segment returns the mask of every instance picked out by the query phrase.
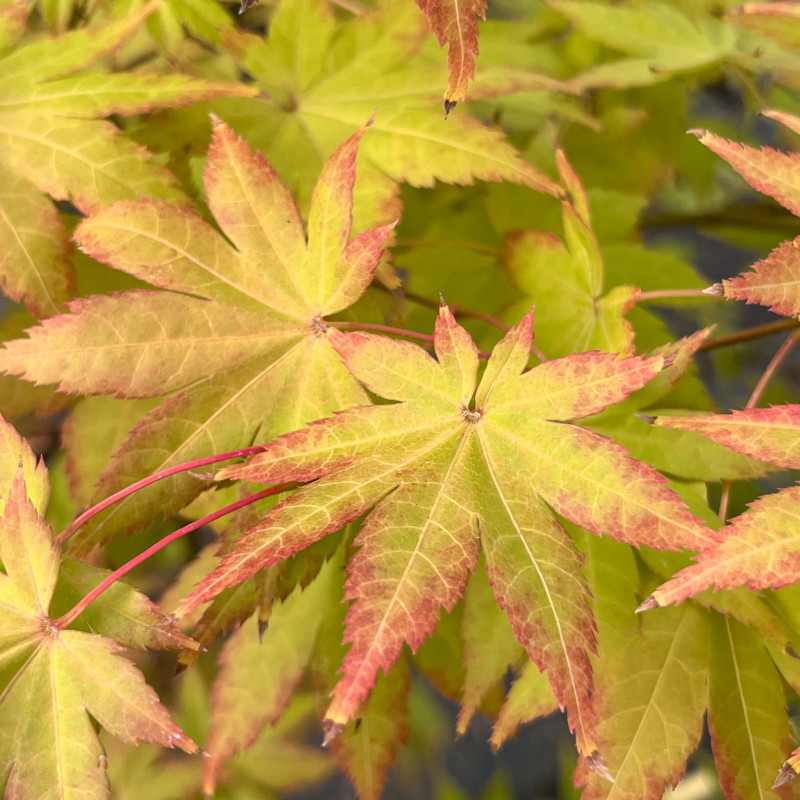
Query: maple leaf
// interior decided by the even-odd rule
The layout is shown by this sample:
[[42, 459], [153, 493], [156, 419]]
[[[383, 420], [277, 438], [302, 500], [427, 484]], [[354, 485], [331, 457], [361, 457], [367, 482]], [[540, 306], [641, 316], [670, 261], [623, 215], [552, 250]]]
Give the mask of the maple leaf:
[[679, 609], [669, 609], [664, 615], [645, 617], [642, 630], [630, 637], [626, 646], [609, 656], [611, 662], [605, 667], [605, 682], [599, 686], [596, 700], [600, 746], [615, 781], [612, 785], [585, 770], [585, 764], [579, 765], [575, 780], [587, 783], [582, 795], [589, 800], [657, 800], [662, 797], [667, 784], [674, 786], [685, 771], [686, 759], [699, 743], [703, 728], [703, 716], [708, 704], [709, 625], [706, 614], [692, 605]]
[[611, 5], [583, 0], [548, 0], [549, 5], [569, 19], [572, 24], [586, 36], [614, 50], [624, 53], [626, 57], [591, 67], [570, 82], [573, 87], [583, 90], [590, 87], [614, 87], [643, 86], [667, 80], [675, 74], [715, 64], [731, 53], [736, 43], [735, 32], [723, 22], [708, 15], [699, 14], [695, 19], [688, 12], [660, 0], [649, 0], [647, 4], [625, 5]]
[[[777, 670], [758, 632], [715, 613], [713, 619], [708, 720], [712, 748], [721, 786], [727, 798], [768, 797], [777, 769], [788, 753], [792, 734], [785, 708], [787, 699]], [[777, 796], [788, 796], [783, 791]]]
[[[5, 467], [0, 477], [0, 493], [4, 502], [0, 533], [0, 558], [4, 569], [0, 581], [0, 659], [5, 663], [0, 688], [0, 768], [7, 797], [32, 798], [56, 796], [66, 798], [106, 798], [108, 793], [104, 753], [91, 724], [89, 714], [107, 730], [128, 742], [148, 742], [196, 753], [197, 745], [181, 732], [133, 664], [117, 655], [123, 649], [119, 643], [98, 634], [60, 628], [51, 620], [51, 607], [62, 561], [53, 541], [51, 531], [39, 513], [46, 498], [46, 474], [42, 465], [29, 470], [35, 460], [28, 446], [0, 419], [3, 440], [1, 465], [6, 466], [18, 451], [21, 464], [10, 482]], [[117, 618], [109, 624], [122, 638], [129, 637], [134, 645], [143, 643], [139, 626], [143, 612], [155, 621], [150, 605], [126, 606], [125, 589], [120, 589], [114, 602]], [[76, 573], [79, 588], [86, 576]], [[130, 619], [117, 622], [131, 613]]]
[[795, 2], [749, 2], [729, 13], [727, 18], [736, 25], [774, 40], [790, 52], [797, 52], [800, 41], [800, 10]]
[[[270, 164], [217, 120], [205, 175], [209, 206], [234, 247], [193, 211], [158, 201], [120, 202], [82, 222], [75, 235], [84, 250], [103, 261], [169, 291], [157, 292], [138, 290], [74, 301], [70, 314], [54, 317], [29, 332], [30, 339], [7, 343], [1, 367], [35, 382], [58, 383], [60, 390], [131, 398], [174, 394], [138, 422], [99, 478], [97, 500], [133, 480], [196, 457], [250, 444], [256, 435], [268, 438], [337, 409], [364, 402], [367, 397], [328, 344], [323, 316], [341, 311], [360, 297], [370, 282], [392, 224], [350, 238], [355, 159], [364, 128], [349, 138], [330, 158], [318, 180], [308, 224], [308, 242], [297, 207]], [[109, 539], [121, 526], [130, 531], [162, 511], [167, 514], [178, 510], [206, 487], [201, 478], [185, 475], [121, 502], [83, 528], [72, 542], [73, 552], [84, 552]]]
[[64, 302], [74, 294], [74, 271], [69, 258], [68, 235], [52, 202], [45, 195], [57, 200], [69, 200], [87, 214], [114, 200], [149, 196], [187, 202], [169, 171], [151, 162], [147, 151], [123, 136], [112, 123], [98, 119], [106, 116], [139, 114], [158, 107], [174, 107], [222, 96], [253, 96], [253, 87], [195, 79], [180, 75], [77, 73], [98, 63], [131, 37], [154, 7], [150, 4], [121, 21], [72, 32], [56, 38], [41, 40], [0, 55], [0, 164], [5, 172], [0, 194], [0, 281], [5, 292], [14, 300], [23, 300], [38, 317], [62, 311]]
[[416, 0], [419, 7], [427, 16], [440, 47], [448, 46], [447, 60], [448, 80], [444, 101], [446, 116], [460, 102], [465, 99], [469, 81], [474, 78], [474, 57], [478, 55], [478, 18], [486, 19], [487, 0], [472, 0], [468, 2], [460, 0]]
[[329, 561], [314, 581], [303, 591], [299, 587], [282, 603], [276, 606], [271, 613], [267, 630], [260, 637], [257, 627], [258, 621], [254, 616], [226, 641], [220, 659], [220, 670], [213, 686], [209, 736], [206, 747], [210, 755], [204, 764], [204, 789], [207, 795], [213, 794], [222, 765], [237, 752], [250, 746], [267, 725], [273, 725], [280, 719], [305, 672], [325, 611], [332, 606], [331, 595], [336, 573], [341, 571], [342, 564], [340, 556]]
[[543, 352], [551, 357], [593, 349], [628, 354], [633, 352], [633, 328], [623, 317], [634, 304], [639, 290], [631, 286], [616, 286], [603, 297], [604, 270], [603, 257], [592, 229], [586, 193], [562, 150], [556, 149], [556, 161], [561, 179], [570, 196], [561, 202], [564, 242], [552, 233], [537, 231], [512, 231], [504, 240], [501, 255], [504, 269], [511, 283], [526, 296], [515, 303], [514, 308], [535, 305], [537, 309], [537, 341]]
[[[800, 534], [797, 513], [800, 508], [800, 486], [794, 486], [760, 498], [749, 505], [750, 510], [735, 518], [717, 534], [719, 541], [696, 556], [696, 563], [682, 570], [672, 579], [656, 590], [640, 608], [644, 609], [680, 602], [714, 585], [719, 589], [747, 585], [752, 589], [777, 588], [797, 582], [797, 553]], [[800, 469], [800, 405], [785, 405], [765, 409], [753, 408], [722, 415], [668, 416], [657, 418], [656, 425], [695, 431], [744, 455], [770, 461], [784, 468]]]
[[[558, 189], [548, 177], [521, 158], [499, 133], [462, 114], [445, 121], [437, 107], [441, 89], [439, 70], [419, 52], [428, 28], [425, 18], [410, 2], [391, 2], [337, 30], [330, 7], [324, 0], [281, 0], [266, 39], [234, 33], [224, 37], [233, 58], [257, 81], [263, 96], [245, 103], [225, 101], [220, 112], [238, 132], [263, 150], [268, 159], [295, 182], [291, 184], [301, 208], [305, 206], [312, 177], [318, 170], [323, 155], [332, 151], [337, 138], [349, 134], [375, 113], [373, 128], [362, 149], [356, 213], [359, 226], [379, 225], [399, 216], [398, 182], [430, 187], [436, 180], [470, 185], [476, 180], [507, 180], [555, 195]], [[552, 89], [561, 84], [543, 76], [531, 75], [527, 88]], [[507, 85], [494, 87], [500, 93]]]
[[630, 459], [620, 446], [566, 421], [593, 414], [644, 385], [664, 367], [664, 360], [586, 353], [544, 363], [522, 375], [533, 341], [532, 312], [496, 346], [477, 389], [477, 349], [446, 307], [440, 309], [435, 332], [436, 361], [417, 346], [375, 336], [329, 332], [329, 339], [352, 373], [371, 391], [398, 404], [353, 409], [276, 440], [248, 464], [221, 471], [220, 477], [261, 481], [318, 480], [280, 504], [243, 537], [178, 609], [179, 616], [228, 587], [304, 548], [374, 506], [355, 542], [359, 548], [348, 568], [346, 641], [351, 642], [326, 720], [332, 730], [347, 723], [368, 693], [380, 668], [389, 669], [406, 641], [415, 650], [435, 627], [440, 607], [450, 610], [464, 591], [468, 572], [475, 568], [482, 540], [490, 582], [518, 640], [541, 669], [547, 669], [557, 700], [567, 710], [581, 750], [589, 755], [596, 749], [589, 700], [594, 630], [578, 553], [546, 504], [592, 532], [662, 549], [698, 548], [711, 542], [705, 530], [651, 468]]
[[[758, 149], [727, 140], [703, 130], [693, 131], [704, 145], [723, 158], [755, 189], [772, 197], [796, 216], [800, 216], [800, 156], [796, 153], [784, 153], [768, 146]], [[800, 236], [792, 241], [782, 243], [765, 258], [753, 265], [752, 270], [732, 279], [723, 281], [714, 288], [727, 298], [765, 305], [778, 314], [795, 317], [800, 310]], [[800, 118], [782, 112], [768, 111], [765, 115], [783, 124], [796, 132], [800, 132]]]

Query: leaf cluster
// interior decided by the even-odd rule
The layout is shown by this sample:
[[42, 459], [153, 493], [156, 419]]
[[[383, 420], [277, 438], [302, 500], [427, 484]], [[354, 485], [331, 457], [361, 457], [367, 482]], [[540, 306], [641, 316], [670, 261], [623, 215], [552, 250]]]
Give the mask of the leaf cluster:
[[[234, 8], [214, 0], [0, 3], [0, 521], [0, 785], [8, 798], [139, 797], [264, 797], [314, 786], [342, 771], [362, 800], [378, 800], [389, 780], [411, 794], [433, 779], [437, 796], [460, 796], [440, 767], [448, 739], [484, 717], [495, 752], [526, 723], [562, 710], [575, 745], [573, 784], [586, 800], [656, 800], [681, 780], [707, 729], [712, 756], [692, 774], [717, 782], [726, 800], [792, 796], [800, 759], [788, 712], [800, 689], [800, 544], [800, 412], [791, 350], [800, 338], [800, 154], [800, 14], [794, 2], [736, 4], [731, 0], [495, 0], [449, 5], [438, 0], [289, 0]], [[752, 267], [735, 278], [707, 253], [733, 254]], [[456, 721], [429, 698], [433, 689], [460, 705]], [[499, 777], [486, 796], [511, 796]]]

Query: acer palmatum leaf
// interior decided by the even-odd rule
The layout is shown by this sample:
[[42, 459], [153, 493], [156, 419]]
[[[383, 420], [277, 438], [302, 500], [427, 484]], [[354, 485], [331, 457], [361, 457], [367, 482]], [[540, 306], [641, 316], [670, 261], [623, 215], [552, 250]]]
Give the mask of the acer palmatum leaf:
[[540, 668], [547, 670], [559, 703], [567, 709], [581, 750], [588, 755], [596, 750], [589, 696], [592, 682], [589, 655], [594, 649], [594, 628], [578, 553], [547, 505], [594, 533], [662, 549], [703, 548], [711, 537], [654, 470], [628, 457], [620, 446], [567, 421], [596, 413], [644, 385], [663, 368], [663, 359], [585, 353], [541, 364], [525, 373], [533, 337], [532, 312], [497, 345], [477, 386], [478, 355], [472, 340], [445, 306], [440, 310], [435, 333], [436, 361], [418, 346], [377, 336], [329, 331], [328, 338], [353, 374], [371, 391], [398, 404], [353, 409], [280, 438], [247, 464], [220, 472], [220, 477], [261, 481], [318, 480], [280, 504], [244, 536], [177, 611], [181, 615], [228, 587], [304, 548], [375, 506], [356, 540], [357, 551], [348, 568], [346, 641], [351, 642], [326, 720], [336, 730], [354, 716], [373, 685], [379, 669], [389, 669], [407, 641], [415, 650], [434, 629], [441, 606], [450, 610], [463, 593], [469, 571], [475, 568], [482, 539], [490, 582], [516, 636]]
[[[175, 393], [139, 421], [101, 475], [93, 503], [135, 481], [186, 461], [250, 444], [259, 429], [268, 438], [338, 409], [366, 401], [366, 395], [328, 343], [323, 315], [339, 312], [359, 298], [371, 281], [393, 224], [363, 232], [350, 239], [356, 152], [366, 129], [359, 130], [338, 148], [320, 174], [312, 205], [308, 241], [296, 203], [270, 164], [217, 119], [205, 174], [208, 203], [228, 241], [196, 213], [162, 201], [120, 202], [84, 220], [76, 231], [77, 242], [91, 256], [168, 291], [131, 291], [75, 301], [70, 314], [54, 317], [0, 351], [0, 368], [39, 383], [58, 383], [62, 391], [133, 398]], [[131, 531], [157, 515], [174, 513], [207, 487], [205, 481], [183, 473], [136, 494], [91, 520], [72, 541], [72, 552], [83, 554], [113, 537], [120, 529]]]
[[800, 486], [793, 486], [770, 495], [763, 495], [749, 505], [749, 510], [735, 518], [717, 533], [718, 543], [701, 551], [695, 558], [696, 563], [682, 570], [670, 580], [655, 590], [638, 610], [644, 611], [685, 600], [712, 586], [718, 589], [727, 589], [746, 585], [751, 589], [780, 588], [800, 581]]
[[597, 688], [595, 703], [599, 719], [598, 734], [601, 749], [614, 780], [613, 785], [584, 769], [587, 765], [579, 763], [575, 782], [587, 783], [582, 795], [587, 800], [661, 800], [667, 785], [675, 786], [685, 771], [687, 758], [698, 746], [703, 730], [703, 717], [708, 705], [708, 665], [710, 642], [708, 615], [691, 604], [678, 609], [669, 609], [657, 616], [644, 617], [642, 628], [618, 651], [608, 654], [608, 663], [603, 665], [603, 681]]
[[742, 410], [734, 410], [729, 414], [705, 414], [660, 416], [655, 421], [656, 426], [674, 428], [697, 432], [716, 442], [744, 455], [774, 464], [785, 469], [800, 469], [800, 404], [786, 404], [768, 408], [749, 408]]
[[67, 798], [107, 798], [108, 788], [103, 750], [88, 715], [110, 732], [128, 742], [148, 742], [196, 753], [197, 747], [172, 720], [135, 666], [117, 654], [124, 649], [117, 642], [96, 634], [58, 628], [50, 619], [49, 608], [59, 571], [60, 555], [53, 543], [52, 533], [28, 497], [22, 468], [11, 485], [0, 528], [0, 555], [5, 573], [0, 581], [0, 654], [7, 666], [0, 683], [0, 760], [8, 774], [5, 795], [23, 800], [50, 796]]
[[203, 80], [177, 74], [110, 73], [96, 69], [97, 63], [123, 45], [132, 36], [158, 4], [150, 3], [119, 21], [70, 32], [56, 38], [42, 38], [0, 56], [0, 164], [4, 176], [0, 190], [0, 282], [6, 295], [23, 302], [40, 318], [64, 310], [64, 302], [74, 295], [75, 281], [66, 229], [51, 200], [71, 201], [85, 214], [123, 198], [160, 197], [188, 204], [170, 172], [152, 161], [146, 150], [123, 135], [105, 116], [141, 114], [156, 108], [178, 107], [223, 96], [252, 97], [256, 90], [242, 84]]
[[444, 96], [446, 114], [450, 113], [457, 103], [465, 99], [469, 81], [474, 78], [474, 59], [478, 54], [478, 18], [486, 19], [487, 0], [470, 0], [463, 2], [449, 2], [445, 0], [417, 0], [417, 4], [428, 18], [432, 31], [441, 47], [448, 46], [447, 59], [448, 82]]
[[800, 216], [800, 155], [793, 153], [785, 153], [770, 147], [754, 148], [725, 139], [705, 130], [692, 130], [700, 142], [724, 159], [756, 190], [771, 197], [794, 214]]

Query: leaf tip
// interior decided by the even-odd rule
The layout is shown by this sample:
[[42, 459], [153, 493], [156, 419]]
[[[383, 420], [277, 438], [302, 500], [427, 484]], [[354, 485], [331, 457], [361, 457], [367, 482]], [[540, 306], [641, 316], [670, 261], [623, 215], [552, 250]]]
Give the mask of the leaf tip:
[[656, 598], [651, 594], [647, 599], [636, 608], [635, 613], [639, 613], [657, 608], [659, 608], [660, 604]]
[[324, 736], [322, 746], [326, 749], [343, 731], [345, 726], [342, 723], [336, 722], [330, 719], [323, 720], [323, 728]]
[[613, 784], [615, 781], [613, 777], [610, 773], [603, 757], [596, 751], [593, 751], [586, 759], [586, 765], [603, 779]]
[[702, 293], [712, 296], [723, 296], [724, 292], [723, 283], [716, 283], [702, 290]]
[[259, 643], [262, 644], [264, 635], [269, 627], [269, 621], [258, 619], [258, 631]]
[[687, 133], [695, 136], [701, 140], [709, 133], [706, 129], [691, 129], [687, 131]]
[[800, 655], [792, 644], [793, 643], [788, 643], [785, 647], [785, 652], [791, 657], [796, 659], [800, 659]]
[[450, 100], [445, 98], [444, 103], [445, 119], [447, 119], [452, 110], [456, 107], [457, 101]]
[[642, 413], [637, 413], [633, 415], [646, 423], [653, 426], [656, 422], [657, 418], [656, 416], [649, 415]]
[[787, 760], [782, 767], [777, 776], [776, 779], [771, 788], [776, 790], [792, 781], [796, 776], [796, 772]]

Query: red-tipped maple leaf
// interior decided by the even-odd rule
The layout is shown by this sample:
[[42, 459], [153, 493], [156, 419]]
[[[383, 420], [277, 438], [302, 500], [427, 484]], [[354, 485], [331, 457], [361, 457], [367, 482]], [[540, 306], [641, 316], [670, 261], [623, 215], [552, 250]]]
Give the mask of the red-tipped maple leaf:
[[149, 154], [102, 117], [143, 113], [156, 108], [177, 107], [222, 96], [251, 97], [257, 92], [253, 87], [173, 75], [93, 72], [80, 74], [123, 45], [133, 35], [156, 5], [152, 3], [116, 22], [72, 32], [56, 38], [42, 39], [7, 52], [0, 40], [0, 168], [4, 174], [0, 189], [0, 282], [6, 295], [25, 302], [31, 311], [41, 318], [63, 310], [64, 302], [74, 295], [74, 270], [70, 260], [68, 235], [52, 200], [70, 200], [85, 214], [115, 200], [151, 196], [188, 203], [170, 172], [149, 160]]
[[[61, 582], [61, 556], [53, 542], [52, 532], [39, 513], [47, 500], [47, 472], [10, 427], [0, 418], [0, 503], [3, 511], [0, 523], [0, 658], [4, 666], [0, 682], [0, 772], [6, 779], [5, 796], [23, 800], [46, 797], [73, 798], [106, 798], [108, 794], [104, 751], [92, 727], [89, 715], [105, 729], [128, 742], [151, 742], [196, 753], [198, 747], [180, 730], [133, 664], [117, 654], [124, 649], [118, 642], [95, 633], [61, 629], [52, 619]], [[93, 629], [112, 630], [116, 639], [139, 645], [149, 640], [142, 630], [158, 618], [145, 599], [119, 587], [114, 612]], [[188, 641], [169, 624], [156, 632], [154, 639], [159, 645], [166, 636], [174, 634], [178, 646]], [[16, 456], [20, 465], [11, 481], [7, 467]]]
[[[795, 215], [800, 216], [800, 156], [796, 153], [784, 153], [769, 147], [757, 149], [726, 140], [705, 131], [696, 131], [700, 141], [731, 164], [753, 188], [772, 197]], [[764, 259], [753, 265], [752, 270], [732, 279], [722, 281], [721, 290], [726, 298], [764, 305], [776, 313], [792, 317], [800, 313], [800, 236], [792, 241], [783, 242]], [[796, 132], [800, 132], [800, 118], [779, 112], [765, 112], [767, 116], [785, 125]]]
[[375, 682], [378, 671], [394, 664], [405, 641], [415, 650], [434, 629], [441, 607], [451, 609], [464, 591], [468, 573], [476, 567], [481, 540], [490, 581], [499, 604], [506, 610], [516, 637], [541, 669], [547, 670], [560, 706], [566, 707], [581, 750], [590, 755], [596, 748], [589, 697], [592, 681], [589, 654], [594, 651], [594, 626], [578, 554], [549, 507], [592, 532], [661, 549], [698, 548], [711, 543], [706, 531], [653, 469], [631, 459], [623, 448], [568, 421], [593, 414], [643, 386], [664, 367], [663, 359], [585, 353], [547, 362], [523, 374], [533, 340], [532, 312], [496, 346], [479, 383], [477, 349], [446, 307], [440, 310], [435, 333], [436, 361], [418, 346], [377, 336], [329, 332], [329, 339], [355, 377], [372, 392], [398, 403], [350, 410], [279, 439], [247, 464], [221, 471], [220, 476], [268, 482], [290, 480], [317, 481], [283, 502], [253, 527], [179, 608], [180, 615], [261, 569], [294, 553], [373, 508], [355, 542], [359, 549], [348, 566], [346, 641], [351, 642], [326, 720], [334, 731], [353, 717]]
[[[206, 189], [212, 213], [233, 246], [198, 215], [184, 208], [158, 201], [118, 203], [82, 222], [75, 235], [82, 248], [96, 258], [169, 291], [131, 291], [79, 300], [70, 305], [71, 314], [54, 317], [28, 332], [31, 338], [11, 341], [0, 355], [0, 368], [38, 383], [58, 383], [61, 391], [121, 396], [125, 398], [173, 395], [139, 421], [99, 479], [96, 501], [141, 477], [213, 451], [227, 451], [296, 428], [320, 416], [365, 401], [366, 395], [328, 344], [323, 316], [341, 311], [360, 298], [371, 280], [392, 224], [350, 237], [355, 159], [364, 128], [345, 141], [326, 164], [316, 186], [306, 234], [294, 200], [269, 164], [226, 126], [216, 122], [206, 173]], [[161, 513], [174, 513], [206, 487], [204, 480], [186, 474], [123, 501], [85, 526], [73, 542], [73, 552], [84, 552], [109, 539], [121, 528], [132, 530]]]
[[[719, 541], [696, 557], [696, 563], [684, 569], [653, 593], [642, 607], [649, 608], [683, 601], [714, 585], [719, 589], [747, 585], [752, 589], [778, 588], [797, 582], [800, 571], [800, 486], [794, 486], [760, 498], [750, 505], [750, 510], [737, 517], [717, 534]], [[656, 425], [695, 431], [744, 455], [770, 461], [784, 468], [800, 468], [800, 405], [784, 405], [767, 409], [753, 408], [721, 415], [667, 416], [656, 419]]]
[[474, 78], [474, 57], [478, 55], [478, 18], [486, 19], [487, 0], [416, 0], [417, 4], [429, 19], [432, 31], [441, 47], [448, 46], [447, 59], [448, 81], [445, 93], [445, 108], [447, 115], [460, 102], [465, 99], [469, 81]]

